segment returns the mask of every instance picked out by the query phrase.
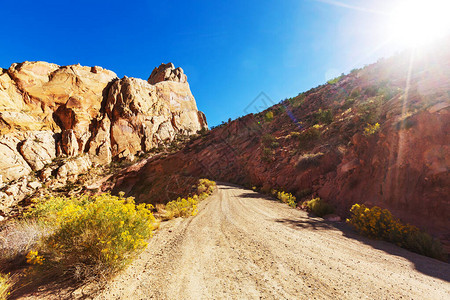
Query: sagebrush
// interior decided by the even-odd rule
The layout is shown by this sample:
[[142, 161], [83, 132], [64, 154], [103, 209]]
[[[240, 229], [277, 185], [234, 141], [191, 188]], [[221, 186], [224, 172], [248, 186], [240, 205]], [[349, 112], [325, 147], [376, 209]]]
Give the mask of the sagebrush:
[[274, 190], [272, 192], [277, 198], [279, 200], [284, 203], [285, 203], [294, 208], [297, 206], [296, 197], [291, 194], [292, 193], [286, 193], [288, 192]]
[[347, 222], [354, 226], [360, 233], [369, 237], [388, 241], [414, 252], [441, 260], [445, 260], [446, 256], [441, 243], [426, 233], [421, 231], [416, 227], [409, 224], [405, 224], [394, 218], [390, 211], [376, 206], [369, 208], [362, 204], [354, 204], [350, 210], [351, 218], [347, 219]]
[[50, 235], [44, 236], [36, 247], [27, 254], [27, 262], [46, 269], [50, 269], [57, 274], [59, 270], [65, 274], [75, 275], [79, 280], [89, 276], [107, 275], [123, 268], [130, 262], [133, 256], [147, 245], [146, 240], [152, 235], [152, 231], [159, 225], [151, 211], [153, 207], [147, 204], [136, 205], [132, 197], [125, 198], [121, 195], [117, 197], [107, 193], [94, 196], [68, 197], [51, 197], [37, 201], [35, 205], [25, 216], [42, 223], [52, 230]]
[[178, 217], [187, 217], [196, 215], [198, 212], [198, 203], [206, 198], [213, 193], [216, 182], [206, 179], [200, 179], [195, 189], [195, 193], [191, 196], [186, 197], [184, 198], [180, 197], [175, 200], [169, 202], [165, 205], [161, 204], [157, 206], [158, 211], [162, 219], [172, 219]]
[[318, 197], [304, 202], [303, 205], [306, 209], [306, 210], [311, 212], [320, 217], [322, 217], [326, 215], [334, 213], [334, 207], [320, 198]]

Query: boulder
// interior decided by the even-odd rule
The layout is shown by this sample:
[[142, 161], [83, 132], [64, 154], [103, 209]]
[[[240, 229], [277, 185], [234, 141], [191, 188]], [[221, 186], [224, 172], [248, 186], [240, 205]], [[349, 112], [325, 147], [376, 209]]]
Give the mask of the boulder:
[[55, 157], [56, 159], [56, 149], [55, 142], [54, 133], [50, 131], [39, 131], [35, 132], [30, 132], [28, 138], [19, 145], [20, 153], [26, 161], [31, 167], [34, 171], [38, 171], [44, 168], [46, 164], [50, 164]]
[[0, 169], [3, 180], [6, 182], [18, 179], [29, 174], [32, 170], [28, 164], [17, 150], [17, 147], [20, 141], [18, 138], [12, 135], [6, 135], [0, 138], [0, 152], [2, 155], [2, 159], [0, 159]]
[[92, 167], [92, 163], [88, 156], [85, 155], [72, 159], [69, 160], [60, 167], [57, 171], [57, 179], [58, 179], [65, 182], [67, 180], [75, 180], [78, 176], [79, 175], [85, 173]]

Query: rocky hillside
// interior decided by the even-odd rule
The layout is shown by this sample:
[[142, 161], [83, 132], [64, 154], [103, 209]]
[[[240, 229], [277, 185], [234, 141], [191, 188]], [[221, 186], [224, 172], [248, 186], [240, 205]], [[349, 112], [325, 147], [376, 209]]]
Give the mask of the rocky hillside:
[[51, 186], [59, 186], [76, 179], [78, 175], [85, 173], [94, 166], [110, 164], [114, 160], [124, 159], [132, 162], [136, 156], [168, 143], [177, 137], [189, 135], [207, 127], [206, 119], [203, 113], [198, 111], [185, 74], [181, 68], [175, 68], [173, 64], [164, 64], [154, 69], [147, 81], [140, 79], [124, 77], [120, 79], [111, 71], [98, 67], [86, 67], [78, 65], [60, 66], [44, 62], [25, 62], [20, 64], [14, 64], [8, 69], [0, 69], [0, 152], [2, 156], [0, 163], [0, 214], [42, 185]]
[[220, 126], [200, 137], [191, 140], [183, 150], [170, 155], [156, 157], [141, 165], [133, 167], [114, 176], [107, 187], [113, 186], [116, 192], [121, 190], [141, 201], [154, 203], [167, 201], [172, 199], [190, 185], [194, 178], [205, 176], [215, 180], [231, 182], [268, 191], [273, 188], [281, 189], [295, 194], [301, 201], [317, 195], [335, 206], [339, 214], [344, 217], [353, 203], [361, 203], [387, 208], [404, 221], [414, 224], [445, 240], [450, 240], [448, 231], [450, 210], [450, 51], [448, 46], [429, 53], [417, 53], [411, 58], [411, 53], [404, 53], [358, 70], [279, 103], [258, 114], [250, 114]]

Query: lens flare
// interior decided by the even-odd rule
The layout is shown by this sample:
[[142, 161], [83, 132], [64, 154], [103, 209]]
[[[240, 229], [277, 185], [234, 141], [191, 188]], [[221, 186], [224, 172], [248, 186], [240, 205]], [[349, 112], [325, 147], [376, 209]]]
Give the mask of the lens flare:
[[391, 13], [390, 29], [391, 38], [407, 46], [420, 46], [426, 44], [450, 34], [450, 19], [449, 15], [450, 9], [450, 0], [402, 0]]

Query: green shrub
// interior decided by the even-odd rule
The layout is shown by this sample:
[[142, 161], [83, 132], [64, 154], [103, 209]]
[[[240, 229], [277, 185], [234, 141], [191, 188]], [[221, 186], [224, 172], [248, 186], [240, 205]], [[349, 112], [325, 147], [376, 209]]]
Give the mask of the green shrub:
[[294, 97], [290, 98], [287, 100], [292, 107], [295, 108], [300, 107], [305, 101], [306, 95], [305, 93], [301, 93]]
[[335, 84], [337, 83], [342, 79], [343, 75], [343, 74], [340, 76], [339, 76], [327, 81], [328, 84]]
[[333, 122], [333, 114], [331, 109], [324, 110], [320, 109], [314, 113], [314, 117], [316, 121], [325, 124], [329, 124]]
[[350, 98], [354, 98], [352, 99], [358, 98], [360, 97], [361, 93], [360, 89], [357, 88], [357, 89], [352, 90], [351, 95], [350, 93]]
[[140, 204], [136, 206], [133, 197], [127, 198], [113, 196], [107, 193], [102, 195], [74, 197], [69, 198], [63, 197], [50, 197], [43, 201], [38, 202], [27, 215], [27, 217], [34, 218], [53, 228], [52, 233], [42, 239], [40, 244], [35, 251], [30, 251], [27, 255], [27, 261], [32, 264], [43, 265], [65, 273], [69, 272], [81, 279], [92, 276], [107, 275], [123, 268], [129, 263], [136, 252], [145, 248], [147, 244], [146, 240], [152, 235], [152, 231], [158, 226], [156, 220], [151, 212], [152, 206], [147, 204]]
[[320, 217], [322, 217], [326, 215], [334, 213], [334, 208], [329, 204], [320, 198], [314, 198], [312, 199], [304, 202], [304, 205], [309, 212], [311, 212]]
[[359, 232], [371, 238], [382, 239], [396, 244], [411, 251], [424, 255], [438, 259], [445, 260], [446, 258], [444, 251], [440, 242], [429, 235], [421, 231], [417, 228], [409, 224], [404, 224], [398, 220], [396, 220], [388, 210], [375, 206], [369, 209], [364, 205], [356, 204], [350, 209], [351, 218], [346, 221], [354, 226]]
[[276, 138], [270, 134], [266, 133], [268, 134], [264, 134], [261, 138], [261, 141], [264, 146], [266, 147], [270, 147], [272, 144], [272, 143], [276, 142]]
[[270, 162], [272, 161], [273, 154], [273, 150], [270, 148], [268, 148], [264, 147], [262, 151], [262, 155], [261, 157], [263, 161]]

